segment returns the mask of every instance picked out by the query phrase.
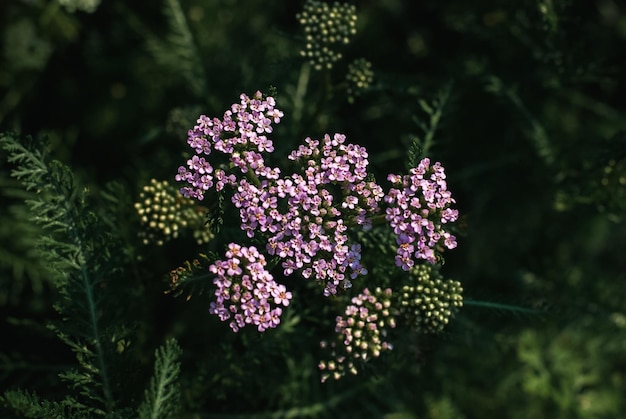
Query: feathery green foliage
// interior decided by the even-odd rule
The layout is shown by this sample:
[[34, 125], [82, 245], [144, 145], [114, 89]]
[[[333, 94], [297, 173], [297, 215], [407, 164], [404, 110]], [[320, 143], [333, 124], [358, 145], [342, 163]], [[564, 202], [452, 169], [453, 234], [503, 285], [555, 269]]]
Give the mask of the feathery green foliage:
[[180, 347], [174, 339], [170, 339], [161, 347], [157, 349], [156, 353], [155, 370], [148, 389], [146, 391], [144, 400], [139, 409], [139, 419], [146, 419], [171, 418], [176, 416], [180, 408], [179, 399], [180, 399], [178, 377], [180, 370], [180, 365], [179, 358], [182, 352]]
[[413, 121], [423, 132], [423, 135], [414, 137], [408, 151], [407, 168], [416, 167], [419, 161], [424, 157], [430, 155], [437, 130], [441, 128], [441, 120], [444, 114], [444, 110], [450, 97], [452, 89], [452, 84], [448, 83], [438, 92], [430, 103], [422, 98], [418, 98], [418, 103], [421, 110], [427, 115], [426, 122], [423, 122], [421, 118], [413, 115]]
[[27, 190], [35, 190], [37, 194], [27, 201], [32, 214], [31, 219], [42, 226], [45, 233], [40, 237], [38, 245], [42, 256], [47, 261], [48, 272], [60, 296], [56, 308], [63, 318], [62, 322], [50, 326], [55, 332], [76, 354], [81, 369], [64, 372], [61, 377], [77, 389], [83, 399], [73, 406], [86, 414], [107, 415], [115, 409], [115, 403], [110, 380], [108, 352], [105, 336], [108, 332], [104, 317], [106, 297], [103, 291], [114, 274], [116, 266], [111, 263], [109, 243], [112, 237], [102, 225], [96, 213], [90, 209], [86, 191], [80, 191], [69, 168], [59, 162], [49, 158], [48, 146], [45, 141], [38, 142], [29, 137], [22, 142], [11, 135], [3, 134], [0, 140], [3, 149], [9, 153], [8, 161], [17, 165], [11, 174], [24, 183]]
[[20, 417], [37, 419], [40, 418], [62, 419], [83, 418], [88, 417], [83, 409], [75, 407], [79, 404], [70, 398], [68, 398], [60, 402], [51, 402], [41, 398], [34, 393], [23, 390], [13, 390], [5, 392], [0, 398], [0, 401], [4, 407], [9, 409], [14, 414], [19, 411]]
[[[626, 13], [615, 0], [584, 2], [539, 0], [517, 2], [411, 1], [354, 2], [338, 1], [254, 2], [186, 0], [139, 1], [109, 0], [21, 0], [2, 3], [0, 17], [0, 132], [16, 132], [2, 135], [0, 177], [0, 417], [89, 418], [184, 417], [297, 417], [470, 418], [474, 417], [612, 419], [624, 411], [626, 334], [625, 288], [626, 208], [626, 55]], [[142, 219], [134, 206], [150, 179], [167, 180], [177, 201], [176, 169], [190, 157], [186, 137], [200, 115], [217, 118], [241, 93], [258, 91], [272, 95], [285, 116], [272, 132], [258, 133], [272, 139], [275, 150], [264, 161], [288, 177], [294, 164], [285, 157], [308, 137], [319, 139], [326, 133], [345, 133], [349, 142], [366, 148], [373, 179], [386, 188], [389, 173], [405, 172], [424, 157], [441, 163], [461, 217], [450, 230], [460, 244], [433, 267], [440, 277], [421, 276], [402, 270], [394, 260], [398, 243], [381, 216], [370, 231], [348, 230], [349, 239], [360, 243], [367, 273], [330, 299], [320, 295], [319, 283], [283, 273], [279, 257], [267, 258], [267, 270], [294, 295], [278, 327], [263, 333], [247, 327], [234, 333], [209, 310], [217, 288], [208, 266], [223, 258], [227, 243], [245, 238], [229, 189], [208, 193], [193, 217], [178, 213], [177, 227], [194, 218], [215, 234], [210, 240], [194, 240], [197, 230], [169, 236], [161, 246], [142, 242]], [[336, 319], [359, 290], [378, 285], [418, 294], [383, 337], [394, 346], [376, 359], [360, 364], [358, 374], [320, 383], [321, 342], [334, 340]], [[171, 213], [160, 201], [150, 200], [152, 222]], [[262, 250], [266, 244], [258, 233], [249, 243]], [[400, 305], [405, 296], [393, 292]]]
[[161, 39], [158, 35], [146, 33], [147, 46], [158, 63], [168, 70], [171, 74], [182, 78], [195, 96], [200, 97], [206, 90], [206, 83], [207, 77], [203, 69], [203, 65], [200, 54], [180, 2], [176, 0], [164, 0], [163, 7], [163, 12], [167, 20], [166, 39]]

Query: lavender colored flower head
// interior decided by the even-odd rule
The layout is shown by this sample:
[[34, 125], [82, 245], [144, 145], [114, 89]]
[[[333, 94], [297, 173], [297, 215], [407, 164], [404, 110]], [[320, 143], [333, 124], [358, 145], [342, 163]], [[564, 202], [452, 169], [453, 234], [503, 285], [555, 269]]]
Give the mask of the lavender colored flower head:
[[345, 143], [345, 135], [336, 134], [332, 137], [328, 134], [320, 141], [307, 138], [304, 144], [290, 154], [288, 158], [302, 164], [302, 171], [283, 178], [272, 179], [268, 176], [256, 186], [242, 179], [232, 202], [240, 209], [241, 227], [252, 238], [258, 231], [268, 235], [267, 250], [270, 255], [277, 255], [283, 260], [282, 265], [285, 276], [300, 271], [305, 278], [313, 278], [324, 284], [324, 295], [337, 294], [339, 288], [350, 288], [350, 280], [367, 273], [361, 262], [360, 245], [350, 242], [347, 233], [349, 226], [360, 226], [364, 229], [372, 228], [371, 216], [379, 212], [379, 204], [384, 195], [380, 186], [373, 182], [366, 181], [368, 160], [367, 152], [363, 147]]
[[266, 135], [273, 131], [272, 125], [280, 122], [284, 113], [275, 107], [274, 97], [265, 97], [258, 91], [251, 97], [241, 93], [239, 102], [232, 105], [223, 115], [222, 119], [200, 116], [194, 128], [188, 131], [188, 144], [196, 154], [187, 161], [187, 166], [180, 166], [175, 180], [188, 184], [180, 189], [183, 196], [203, 200], [205, 192], [214, 187], [219, 191], [227, 185], [236, 186], [236, 178], [234, 174], [226, 174], [227, 165], [215, 169], [204, 157], [216, 151], [227, 156], [230, 163], [245, 173], [250, 170], [259, 175], [266, 175], [268, 170], [260, 153], [274, 151], [273, 143]]
[[234, 332], [249, 324], [255, 325], [260, 332], [276, 327], [280, 322], [283, 307], [288, 306], [292, 297], [292, 293], [288, 291], [284, 285], [278, 284], [266, 269], [266, 259], [254, 246], [246, 247], [230, 242], [226, 255], [226, 259], [217, 261], [209, 267], [209, 271], [215, 275], [213, 282], [216, 287], [215, 294], [216, 300], [210, 304], [210, 313], [216, 315], [223, 321], [227, 321]]
[[458, 219], [458, 211], [449, 207], [456, 202], [447, 189], [446, 176], [443, 166], [438, 162], [431, 165], [430, 159], [424, 157], [416, 168], [411, 169], [409, 175], [402, 176], [394, 174], [389, 174], [388, 179], [393, 185], [384, 199], [388, 206], [386, 210], [386, 218], [396, 235], [397, 249], [396, 264], [407, 271], [420, 259], [435, 263], [438, 249], [443, 248], [451, 249], [457, 247], [456, 238], [444, 227]]

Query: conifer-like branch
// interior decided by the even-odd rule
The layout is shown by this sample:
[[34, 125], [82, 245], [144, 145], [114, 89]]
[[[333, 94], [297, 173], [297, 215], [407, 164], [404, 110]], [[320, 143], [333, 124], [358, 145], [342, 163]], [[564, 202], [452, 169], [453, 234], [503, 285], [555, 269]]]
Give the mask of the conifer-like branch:
[[145, 399], [139, 409], [139, 419], [154, 419], [175, 417], [179, 409], [179, 387], [178, 378], [180, 371], [180, 363], [178, 360], [181, 354], [181, 349], [175, 339], [170, 339], [156, 351], [155, 371], [148, 388], [145, 393]]

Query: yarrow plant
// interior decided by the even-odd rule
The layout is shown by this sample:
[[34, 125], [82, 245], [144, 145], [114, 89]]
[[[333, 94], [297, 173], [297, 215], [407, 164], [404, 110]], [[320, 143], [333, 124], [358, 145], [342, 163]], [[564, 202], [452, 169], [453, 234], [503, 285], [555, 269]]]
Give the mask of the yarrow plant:
[[361, 92], [370, 87], [374, 80], [374, 73], [372, 69], [372, 63], [364, 58], [359, 58], [348, 65], [348, 72], [346, 76], [348, 100], [350, 102], [354, 102], [355, 97], [359, 96]]
[[337, 340], [332, 342], [321, 341], [321, 347], [330, 349], [330, 360], [319, 362], [319, 369], [323, 371], [322, 376], [322, 382], [331, 377], [336, 380], [341, 378], [348, 372], [355, 375], [359, 372], [355, 364], [360, 360], [364, 362], [371, 358], [376, 358], [380, 356], [381, 352], [392, 349], [393, 345], [387, 341], [388, 329], [396, 328], [396, 322], [392, 312], [391, 302], [392, 290], [388, 288], [384, 290], [377, 288], [372, 292], [366, 287], [362, 293], [352, 298], [351, 303], [346, 308], [343, 316], [337, 316], [335, 330], [337, 334]]
[[[284, 285], [278, 284], [270, 272], [274, 263], [280, 264], [284, 277], [295, 275], [314, 280], [322, 286], [324, 296], [340, 296], [348, 293], [354, 282], [369, 274], [363, 262], [363, 249], [355, 231], [367, 232], [375, 226], [388, 224], [393, 231], [397, 247], [395, 265], [405, 271], [422, 263], [435, 264], [442, 251], [456, 247], [456, 237], [447, 229], [458, 217], [458, 211], [450, 207], [455, 202], [447, 188], [444, 167], [425, 158], [406, 175], [389, 174], [391, 186], [387, 194], [368, 171], [368, 154], [366, 148], [347, 142], [344, 134], [325, 134], [321, 140], [308, 138], [287, 156], [297, 170], [289, 175], [279, 168], [266, 165], [264, 154], [274, 152], [273, 142], [268, 136], [283, 116], [273, 97], [257, 92], [250, 97], [245, 94], [225, 112], [222, 119], [202, 115], [188, 134], [188, 144], [195, 153], [178, 171], [175, 179], [183, 183], [180, 192], [184, 197], [202, 201], [209, 191], [220, 193], [230, 191], [231, 202], [238, 211], [241, 230], [256, 243], [263, 242], [264, 248], [230, 243], [224, 260], [216, 260], [207, 268], [213, 276], [215, 302], [211, 303], [210, 312], [229, 323], [234, 332], [251, 323], [261, 332], [279, 325], [283, 307], [288, 306], [293, 294]], [[342, 348], [334, 346], [335, 359], [319, 365], [337, 378], [354, 369], [353, 359], [365, 360], [378, 357], [382, 351], [391, 349], [392, 345], [383, 340], [386, 328], [395, 328], [395, 309], [391, 307], [392, 290], [377, 287], [373, 294], [366, 287], [345, 310], [346, 317], [337, 317], [336, 333], [341, 336]], [[182, 270], [176, 276], [175, 286], [180, 286]]]
[[445, 280], [439, 272], [430, 265], [421, 264], [411, 269], [409, 275], [412, 283], [402, 286], [398, 304], [400, 312], [414, 329], [428, 333], [436, 333], [441, 331], [449, 322], [454, 313], [463, 305], [462, 292], [462, 285], [457, 281]]
[[226, 164], [215, 168], [204, 158], [215, 151], [229, 156], [230, 165], [240, 168], [242, 173], [250, 172], [257, 176], [272, 178], [276, 176], [276, 171], [266, 167], [261, 152], [270, 152], [274, 149], [272, 141], [267, 138], [266, 133], [272, 133], [272, 123], [279, 123], [283, 113], [275, 107], [274, 97], [264, 97], [259, 91], [251, 98], [244, 94], [240, 96], [240, 102], [234, 104], [224, 114], [222, 119], [201, 116], [193, 129], [188, 132], [188, 144], [197, 153], [187, 163], [187, 167], [181, 166], [175, 180], [186, 182], [191, 186], [182, 187], [181, 192], [183, 196], [203, 200], [205, 192], [214, 186], [218, 192], [226, 185], [236, 186], [236, 175], [226, 173]]
[[296, 16], [304, 32], [306, 44], [305, 49], [301, 51], [301, 55], [306, 58], [316, 70], [331, 69], [334, 63], [343, 57], [341, 52], [337, 51], [339, 45], [347, 45], [356, 33], [356, 6], [345, 3], [334, 3], [330, 4], [316, 0], [307, 0], [302, 11]]
[[282, 311], [281, 305], [288, 306], [292, 296], [291, 292], [287, 291], [285, 286], [275, 282], [273, 277], [265, 268], [266, 264], [265, 257], [253, 246], [247, 248], [231, 242], [226, 253], [226, 260], [218, 260], [209, 267], [209, 271], [216, 276], [213, 281], [216, 287], [215, 293], [216, 301], [211, 303], [209, 313], [216, 314], [223, 322], [232, 319], [229, 324], [233, 331], [237, 332], [241, 328], [248, 324], [257, 326], [258, 331], [262, 332], [269, 328], [274, 328], [279, 324]]
[[444, 169], [438, 161], [431, 166], [430, 158], [423, 158], [417, 167], [410, 170], [410, 175], [403, 176], [391, 174], [387, 178], [394, 186], [385, 197], [385, 202], [390, 205], [386, 210], [386, 218], [397, 237], [398, 246], [396, 259], [398, 266], [405, 270], [409, 270], [414, 264], [416, 259], [424, 259], [431, 263], [436, 263], [436, 249], [438, 245], [452, 250], [457, 245], [455, 236], [446, 231], [444, 227], [449, 223], [456, 221], [458, 217], [458, 211], [449, 207], [455, 202], [447, 188], [446, 177]]
[[183, 231], [188, 231], [194, 237], [198, 244], [207, 243], [214, 235], [203, 225], [207, 208], [195, 204], [194, 200], [181, 196], [176, 188], [167, 181], [159, 181], [155, 179], [151, 179], [149, 184], [143, 187], [139, 196], [140, 200], [133, 205], [141, 218], [142, 229], [139, 234], [144, 244], [154, 243], [160, 246], [169, 240], [177, 238]]

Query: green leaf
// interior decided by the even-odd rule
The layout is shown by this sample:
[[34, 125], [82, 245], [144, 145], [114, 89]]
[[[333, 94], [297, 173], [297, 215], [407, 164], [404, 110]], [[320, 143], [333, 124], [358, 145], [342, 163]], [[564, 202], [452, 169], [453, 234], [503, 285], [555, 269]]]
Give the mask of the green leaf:
[[175, 339], [170, 339], [156, 351], [155, 371], [148, 388], [145, 393], [145, 397], [144, 401], [140, 407], [138, 413], [140, 419], [149, 419], [170, 418], [175, 417], [179, 409], [180, 392], [178, 378], [180, 371], [180, 363], [178, 360], [182, 352]]

